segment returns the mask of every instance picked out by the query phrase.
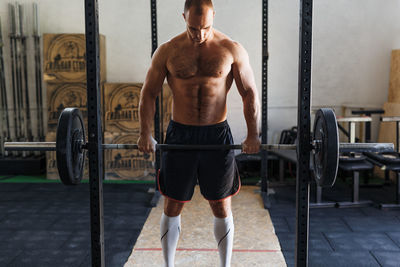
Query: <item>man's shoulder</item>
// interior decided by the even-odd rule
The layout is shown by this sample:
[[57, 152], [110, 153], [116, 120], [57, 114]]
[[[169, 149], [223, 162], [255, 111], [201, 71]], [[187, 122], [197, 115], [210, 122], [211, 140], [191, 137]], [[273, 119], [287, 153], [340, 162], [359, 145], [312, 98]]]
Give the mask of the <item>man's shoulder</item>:
[[180, 34], [174, 37], [169, 40], [168, 40], [160, 45], [159, 48], [166, 49], [170, 48], [177, 45], [177, 44], [181, 43], [184, 39], [184, 34]]
[[216, 36], [221, 46], [223, 46], [233, 53], [237, 53], [239, 51], [237, 50], [243, 49], [242, 45], [238, 42], [232, 39], [228, 36], [225, 34], [221, 32], [216, 30], [215, 33], [215, 38]]
[[164, 44], [170, 48], [177, 47], [183, 43], [186, 39], [186, 33], [182, 33], [174, 37], [165, 43]]

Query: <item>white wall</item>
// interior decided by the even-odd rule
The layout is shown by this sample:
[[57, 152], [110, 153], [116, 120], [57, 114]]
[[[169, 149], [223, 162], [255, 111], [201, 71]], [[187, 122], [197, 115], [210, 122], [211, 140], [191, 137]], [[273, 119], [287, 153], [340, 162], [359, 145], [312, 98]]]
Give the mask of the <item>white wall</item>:
[[[387, 99], [391, 50], [400, 47], [400, 0], [315, 0], [314, 4], [313, 61], [313, 106], [332, 106], [338, 108], [344, 104], [375, 107], [381, 107]], [[269, 50], [270, 54], [269, 67], [269, 137], [272, 142], [279, 132], [296, 124], [297, 116], [298, 38], [299, 1], [291, 0], [269, 0]], [[150, 62], [151, 45], [150, 0], [99, 0], [100, 14], [100, 32], [106, 36], [107, 58], [107, 82], [142, 82]], [[248, 50], [261, 96], [261, 0], [244, 1], [240, 0], [215, 0], [216, 17], [215, 27], [241, 43]], [[84, 33], [84, 19], [83, 0], [39, 0], [41, 32], [46, 33]], [[158, 9], [159, 43], [164, 42], [184, 30], [185, 26], [182, 18], [183, 0], [158, 0]], [[228, 119], [232, 127], [236, 142], [241, 142], [246, 133], [240, 98], [234, 86], [228, 99], [229, 110]], [[7, 1], [0, 1], [3, 36], [8, 36], [8, 26]], [[10, 67], [8, 39], [6, 39], [4, 50], [6, 68]], [[21, 0], [29, 10], [31, 1]], [[11, 102], [11, 89], [9, 89], [9, 102]], [[10, 88], [10, 79], [6, 82]], [[34, 92], [31, 97], [34, 104]], [[372, 136], [376, 136], [376, 128]], [[11, 75], [7, 69], [6, 75]]]

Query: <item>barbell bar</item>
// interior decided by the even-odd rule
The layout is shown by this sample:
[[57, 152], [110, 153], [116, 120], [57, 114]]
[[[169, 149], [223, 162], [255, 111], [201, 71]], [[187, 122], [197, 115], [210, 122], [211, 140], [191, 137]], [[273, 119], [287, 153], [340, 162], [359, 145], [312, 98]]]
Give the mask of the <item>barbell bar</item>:
[[[394, 145], [391, 143], [339, 143], [339, 151], [342, 153], [380, 152], [394, 152]], [[5, 142], [4, 144], [5, 150], [10, 151], [56, 151], [56, 142]], [[162, 144], [156, 144], [156, 149], [163, 150], [242, 150], [242, 144], [220, 145], [184, 145]], [[297, 150], [297, 144], [260, 144], [260, 150], [276, 151], [283, 150]], [[138, 149], [138, 144], [103, 144], [102, 147], [104, 150], [123, 149], [130, 149], [134, 150]], [[316, 143], [312, 144], [312, 149], [315, 150]], [[82, 149], [86, 149], [86, 145], [82, 144]]]
[[[3, 145], [6, 151], [56, 151], [57, 165], [58, 170], [61, 181], [67, 185], [79, 184], [82, 179], [84, 162], [84, 153], [88, 146], [86, 142], [86, 135], [82, 115], [78, 108], [67, 108], [62, 111], [58, 122], [56, 142], [7, 142]], [[391, 143], [343, 143], [339, 144], [338, 131], [336, 117], [332, 109], [322, 108], [317, 111], [315, 118], [313, 132], [313, 139], [310, 143], [311, 158], [313, 175], [318, 185], [325, 187], [332, 187], [336, 179], [339, 159], [339, 152], [353, 152], [357, 153], [368, 152], [394, 152], [394, 145]], [[168, 144], [156, 144], [156, 149], [165, 150], [237, 150], [242, 149], [242, 144], [212, 145], [190, 145]], [[297, 144], [261, 144], [260, 149], [273, 151], [284, 150], [297, 150]], [[102, 144], [102, 149], [138, 149], [137, 144]]]

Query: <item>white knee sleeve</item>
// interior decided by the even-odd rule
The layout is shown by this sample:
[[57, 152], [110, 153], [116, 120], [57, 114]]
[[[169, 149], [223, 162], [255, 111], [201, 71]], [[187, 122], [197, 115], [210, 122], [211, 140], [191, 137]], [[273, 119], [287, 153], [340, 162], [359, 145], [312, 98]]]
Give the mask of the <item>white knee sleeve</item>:
[[175, 217], [168, 217], [163, 212], [161, 219], [160, 227], [161, 237], [161, 241], [163, 254], [166, 267], [173, 267], [174, 263], [175, 253], [180, 233], [181, 221], [181, 216], [179, 215]]
[[220, 218], [214, 217], [214, 233], [218, 246], [219, 253], [221, 265], [221, 267], [230, 267], [230, 265], [232, 254], [233, 244], [234, 230], [233, 217], [231, 213], [228, 217], [224, 218]]

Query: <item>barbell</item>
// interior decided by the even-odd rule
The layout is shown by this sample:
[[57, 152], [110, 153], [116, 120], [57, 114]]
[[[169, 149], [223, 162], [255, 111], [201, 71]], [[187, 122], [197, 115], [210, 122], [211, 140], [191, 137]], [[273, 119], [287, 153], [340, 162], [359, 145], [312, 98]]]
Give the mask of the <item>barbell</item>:
[[[73, 185], [78, 184], [82, 181], [85, 153], [88, 147], [82, 114], [78, 108], [66, 108], [62, 112], [59, 118], [57, 127], [56, 142], [7, 142], [3, 145], [6, 151], [56, 151], [56, 156], [58, 172], [61, 180], [65, 185]], [[317, 111], [315, 118], [313, 129], [313, 137], [310, 145], [312, 170], [317, 184], [323, 187], [330, 187], [335, 183], [339, 160], [339, 152], [390, 152], [394, 151], [394, 147], [393, 143], [339, 143], [338, 131], [336, 117], [334, 111], [328, 108], [322, 108]], [[237, 150], [242, 149], [242, 144], [215, 145], [157, 144], [155, 149], [162, 150]], [[297, 144], [261, 144], [260, 149], [272, 151], [281, 150], [297, 150]], [[102, 149], [138, 149], [137, 144], [102, 144]]]

